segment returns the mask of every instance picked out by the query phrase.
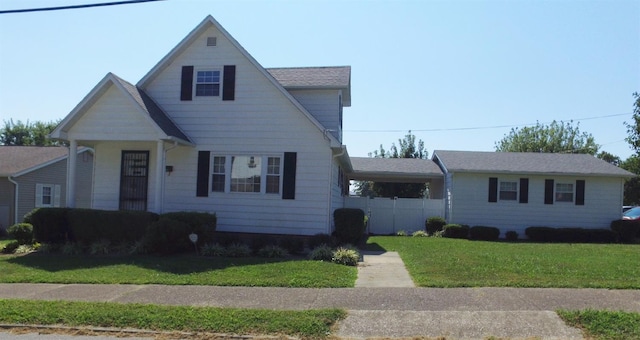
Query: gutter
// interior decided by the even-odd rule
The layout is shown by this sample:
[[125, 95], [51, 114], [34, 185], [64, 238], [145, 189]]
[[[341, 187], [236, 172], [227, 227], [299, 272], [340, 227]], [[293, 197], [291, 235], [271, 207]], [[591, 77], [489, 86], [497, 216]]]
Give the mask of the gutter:
[[7, 176], [9, 182], [13, 183], [15, 186], [15, 191], [14, 200], [15, 198], [14, 205], [14, 224], [18, 224], [18, 207], [19, 199], [18, 201], [19, 195], [19, 184], [11, 177], [13, 176]]

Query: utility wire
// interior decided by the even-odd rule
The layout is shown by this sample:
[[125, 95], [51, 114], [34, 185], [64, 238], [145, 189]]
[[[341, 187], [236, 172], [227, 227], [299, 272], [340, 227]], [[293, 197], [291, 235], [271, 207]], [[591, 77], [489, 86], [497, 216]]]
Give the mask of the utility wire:
[[0, 14], [23, 13], [29, 12], [52, 11], [57, 10], [78, 9], [94, 7], [99, 7], [119, 5], [123, 5], [141, 3], [148, 2], [163, 1], [165, 0], [129, 0], [125, 1], [118, 1], [102, 3], [63, 6], [40, 8], [21, 9], [7, 10], [0, 10]]
[[[526, 126], [533, 126], [539, 124], [539, 121], [535, 123], [531, 123], [516, 125], [499, 125], [476, 127], [468, 127], [446, 128], [422, 129], [414, 129], [388, 130], [345, 130], [345, 132], [364, 133], [370, 133], [391, 132], [396, 133], [401, 132], [405, 132], [409, 130], [413, 132], [434, 132], [453, 131], [476, 130], [492, 129], [503, 128], [510, 128]], [[630, 115], [633, 113], [624, 113], [620, 114], [616, 114], [581, 118], [575, 119], [571, 119], [568, 121], [580, 121], [614, 117], [619, 116], [623, 116]], [[544, 122], [542, 124], [549, 124], [552, 122]]]

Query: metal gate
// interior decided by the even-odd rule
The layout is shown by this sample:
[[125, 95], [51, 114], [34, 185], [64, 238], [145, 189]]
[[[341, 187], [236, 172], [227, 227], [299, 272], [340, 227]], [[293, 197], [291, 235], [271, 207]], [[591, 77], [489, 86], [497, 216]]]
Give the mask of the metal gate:
[[120, 199], [119, 210], [131, 210], [146, 211], [147, 207], [148, 174], [149, 164], [149, 151], [122, 151], [120, 187]]
[[440, 199], [400, 198], [380, 198], [352, 197], [346, 197], [345, 204], [345, 208], [357, 208], [362, 209], [369, 218], [368, 227], [368, 232], [372, 234], [394, 234], [398, 231], [403, 230], [409, 233], [415, 231], [425, 229], [425, 222], [427, 218], [435, 216], [444, 217], [444, 200]]

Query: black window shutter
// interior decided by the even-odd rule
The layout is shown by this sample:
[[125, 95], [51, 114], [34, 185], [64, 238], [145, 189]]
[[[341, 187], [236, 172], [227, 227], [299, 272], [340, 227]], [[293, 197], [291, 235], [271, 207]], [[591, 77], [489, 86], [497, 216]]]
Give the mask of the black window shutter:
[[528, 203], [529, 178], [520, 178], [520, 190], [519, 203]]
[[498, 178], [492, 177], [490, 178], [489, 179], [489, 190], [488, 201], [491, 202], [497, 202]]
[[235, 99], [235, 81], [236, 65], [224, 65], [223, 84], [223, 92], [222, 99], [225, 101], [231, 101]]
[[550, 179], [546, 179], [545, 182], [544, 204], [553, 204], [554, 198], [554, 180]]
[[576, 183], [576, 193], [575, 204], [578, 205], [584, 205], [585, 193], [585, 180], [577, 180]]
[[209, 177], [210, 155], [210, 151], [198, 151], [197, 178], [197, 188], [196, 197], [208, 197], [209, 185]]
[[182, 66], [181, 87], [181, 92], [180, 99], [183, 101], [192, 101], [193, 80], [193, 76], [194, 66]]
[[282, 199], [295, 199], [296, 170], [297, 156], [296, 152], [285, 152], [284, 156], [283, 181], [283, 186]]

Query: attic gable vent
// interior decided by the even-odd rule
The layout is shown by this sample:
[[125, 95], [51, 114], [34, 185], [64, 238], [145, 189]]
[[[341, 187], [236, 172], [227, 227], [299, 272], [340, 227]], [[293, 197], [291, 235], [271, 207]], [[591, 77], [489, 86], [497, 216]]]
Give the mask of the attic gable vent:
[[217, 37], [207, 37], [207, 46], [216, 46], [217, 44]]

